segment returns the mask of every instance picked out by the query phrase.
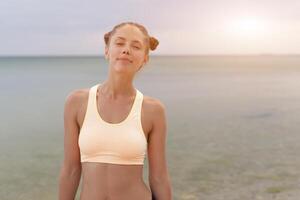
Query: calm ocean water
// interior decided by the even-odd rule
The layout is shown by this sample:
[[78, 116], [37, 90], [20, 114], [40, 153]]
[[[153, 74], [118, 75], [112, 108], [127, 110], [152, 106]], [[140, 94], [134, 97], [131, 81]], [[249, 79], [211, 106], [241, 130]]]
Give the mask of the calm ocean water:
[[[134, 85], [146, 95], [160, 99], [166, 105], [168, 125], [167, 152], [168, 165], [173, 187], [174, 199], [192, 200], [196, 199], [215, 200], [249, 200], [260, 199], [297, 200], [300, 195], [300, 127], [300, 56], [241, 56], [157, 57], [153, 56], [148, 64], [135, 78]], [[57, 199], [59, 170], [63, 156], [63, 107], [66, 96], [74, 89], [90, 87], [106, 79], [108, 63], [101, 57], [26, 57], [12, 58], [0, 58], [0, 88], [1, 92], [0, 105], [0, 150], [0, 196], [2, 200], [41, 200]], [[144, 170], [144, 178], [147, 185], [148, 165], [146, 159]]]

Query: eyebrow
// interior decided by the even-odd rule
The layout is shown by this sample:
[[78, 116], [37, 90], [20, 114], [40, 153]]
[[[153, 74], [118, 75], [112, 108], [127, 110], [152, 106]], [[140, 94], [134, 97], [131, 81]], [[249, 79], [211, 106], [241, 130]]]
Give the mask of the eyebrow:
[[[117, 39], [121, 39], [126, 40], [126, 38], [118, 36]], [[142, 43], [138, 40], [133, 40], [133, 42], [137, 42], [141, 44]]]

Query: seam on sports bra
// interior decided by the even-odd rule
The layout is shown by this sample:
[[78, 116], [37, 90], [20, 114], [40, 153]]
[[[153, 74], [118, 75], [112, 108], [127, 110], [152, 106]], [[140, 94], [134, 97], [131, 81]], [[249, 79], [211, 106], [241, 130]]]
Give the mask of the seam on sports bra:
[[91, 102], [90, 103], [91, 99], [91, 92], [92, 88], [91, 87], [89, 88], [88, 97], [86, 109], [83, 120], [81, 127], [79, 131], [79, 134], [85, 125], [87, 120], [87, 119], [90, 114], [89, 112], [91, 105], [90, 106]]
[[138, 112], [139, 110], [138, 115], [138, 121], [137, 119], [138, 123], [137, 121], [140, 131], [140, 133], [143, 134], [143, 137], [147, 145], [148, 143], [148, 142], [144, 131], [142, 125], [142, 108], [143, 98], [144, 100], [143, 94], [141, 94], [141, 98], [139, 103], [141, 104], [138, 106]]

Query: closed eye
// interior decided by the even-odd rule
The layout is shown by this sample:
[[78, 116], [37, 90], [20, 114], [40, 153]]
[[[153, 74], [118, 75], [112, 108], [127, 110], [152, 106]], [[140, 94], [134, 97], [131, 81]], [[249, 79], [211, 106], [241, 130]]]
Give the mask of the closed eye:
[[[136, 49], [140, 49], [140, 47], [136, 46], [132, 46]], [[123, 45], [125, 43], [115, 43], [118, 45]]]

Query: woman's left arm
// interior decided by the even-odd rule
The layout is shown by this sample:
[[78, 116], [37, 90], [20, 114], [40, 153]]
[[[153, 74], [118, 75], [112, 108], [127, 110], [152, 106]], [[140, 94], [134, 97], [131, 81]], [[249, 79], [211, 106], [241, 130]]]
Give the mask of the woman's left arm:
[[165, 147], [166, 145], [167, 128], [167, 124], [165, 112], [165, 107], [159, 100], [155, 100], [153, 104], [153, 109], [152, 116], [153, 122], [151, 131], [149, 137], [148, 152], [149, 174], [149, 181], [153, 200], [172, 200], [172, 193], [171, 182], [168, 171]]

